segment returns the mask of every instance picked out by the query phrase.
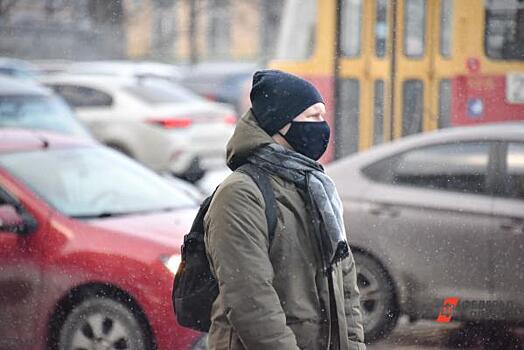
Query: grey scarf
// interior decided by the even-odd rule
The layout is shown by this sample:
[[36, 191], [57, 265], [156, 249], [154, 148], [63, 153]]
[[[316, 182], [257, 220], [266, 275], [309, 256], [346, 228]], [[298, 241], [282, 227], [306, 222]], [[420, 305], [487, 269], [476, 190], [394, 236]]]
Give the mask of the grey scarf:
[[347, 257], [349, 253], [344, 224], [342, 203], [333, 182], [325, 173], [322, 165], [299, 153], [289, 150], [279, 144], [269, 144], [258, 149], [249, 157], [248, 161], [264, 170], [296, 185], [305, 190], [310, 211], [313, 215], [316, 232], [320, 239], [320, 247], [323, 258], [324, 268], [328, 268], [333, 264]]

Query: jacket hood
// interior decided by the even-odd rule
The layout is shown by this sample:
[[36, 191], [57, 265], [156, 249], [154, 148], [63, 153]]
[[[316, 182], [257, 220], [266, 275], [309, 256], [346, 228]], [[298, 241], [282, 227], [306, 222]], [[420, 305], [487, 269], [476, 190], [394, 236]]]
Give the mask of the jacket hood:
[[233, 171], [240, 166], [246, 163], [248, 157], [259, 147], [274, 143], [273, 138], [266, 133], [258, 124], [250, 109], [249, 111], [244, 114], [238, 122], [234, 132], [227, 145], [226, 152], [227, 165]]

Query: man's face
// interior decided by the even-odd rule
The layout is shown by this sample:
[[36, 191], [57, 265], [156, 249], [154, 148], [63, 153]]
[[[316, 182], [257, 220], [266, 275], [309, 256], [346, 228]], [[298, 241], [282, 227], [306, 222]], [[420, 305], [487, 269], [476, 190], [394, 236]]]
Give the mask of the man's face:
[[[324, 121], [324, 117], [326, 112], [325, 104], [319, 102], [309, 107], [292, 120], [295, 122], [320, 122]], [[290, 149], [293, 149], [289, 144], [282, 136], [277, 133], [272, 137], [276, 142]], [[291, 123], [289, 123], [279, 130], [281, 134], [285, 135], [288, 131], [291, 126]]]
[[[324, 117], [326, 112], [325, 104], [319, 102], [311, 106], [305, 110], [292, 120], [295, 122], [320, 122], [324, 121]], [[292, 124], [289, 123], [281, 129], [280, 128], [280, 132], [285, 135], [289, 129]]]

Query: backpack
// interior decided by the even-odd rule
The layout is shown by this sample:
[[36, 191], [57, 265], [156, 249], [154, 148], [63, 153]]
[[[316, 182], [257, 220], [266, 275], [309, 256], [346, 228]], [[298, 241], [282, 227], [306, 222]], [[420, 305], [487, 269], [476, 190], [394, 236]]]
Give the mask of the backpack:
[[[178, 323], [182, 326], [199, 331], [208, 332], [211, 324], [211, 307], [219, 293], [218, 284], [210, 269], [205, 247], [204, 217], [208, 210], [215, 191], [213, 194], [204, 200], [193, 222], [190, 232], [184, 236], [184, 240], [181, 249], [181, 262], [174, 278], [172, 297], [173, 306]], [[275, 232], [277, 221], [276, 202], [273, 190], [268, 175], [261, 169], [251, 164], [241, 165], [237, 170], [250, 176], [257, 185], [263, 196], [265, 203], [265, 213], [267, 221], [269, 242], [271, 243]]]

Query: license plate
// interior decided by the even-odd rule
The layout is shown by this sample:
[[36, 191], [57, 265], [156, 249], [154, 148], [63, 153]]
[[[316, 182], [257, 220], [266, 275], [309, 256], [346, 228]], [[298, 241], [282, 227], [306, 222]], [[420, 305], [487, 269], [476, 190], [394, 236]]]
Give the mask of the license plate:
[[508, 73], [506, 77], [506, 99], [509, 103], [516, 104], [524, 104], [524, 73]]

